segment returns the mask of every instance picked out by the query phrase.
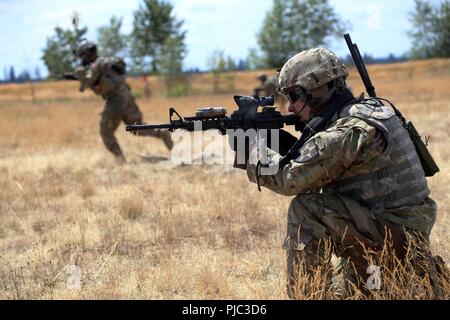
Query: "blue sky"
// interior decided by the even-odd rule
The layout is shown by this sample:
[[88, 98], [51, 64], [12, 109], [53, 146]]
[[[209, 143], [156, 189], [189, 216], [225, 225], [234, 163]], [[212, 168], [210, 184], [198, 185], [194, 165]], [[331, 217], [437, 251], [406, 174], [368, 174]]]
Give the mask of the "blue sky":
[[[2, 78], [4, 68], [13, 65], [17, 71], [24, 69], [34, 70], [38, 66], [42, 74], [46, 75], [46, 69], [40, 58], [48, 36], [54, 35], [54, 26], [71, 27], [70, 16], [73, 11], [79, 12], [82, 26], [87, 25], [89, 29], [88, 38], [95, 39], [97, 30], [100, 26], [106, 25], [112, 15], [123, 18], [123, 33], [129, 33], [132, 27], [133, 13], [139, 6], [140, 0], [105, 0], [101, 1], [83, 0], [60, 0], [56, 1], [42, 0], [0, 0], [0, 78]], [[187, 33], [186, 41], [188, 49], [188, 54], [185, 60], [185, 67], [205, 69], [208, 56], [216, 49], [221, 49], [234, 58], [246, 58], [249, 48], [257, 46], [255, 35], [261, 27], [265, 15], [272, 5], [272, 0], [171, 0], [177, 17], [184, 20]], [[351, 23], [351, 33], [353, 40], [357, 42], [362, 52], [384, 57], [390, 53], [402, 54], [409, 50], [410, 43], [406, 33], [411, 27], [408, 16], [414, 7], [414, 0], [329, 0], [342, 19]], [[343, 57], [348, 53], [343, 39], [331, 44], [330, 48]], [[432, 4], [438, 4], [443, 0], [432, 0]]]

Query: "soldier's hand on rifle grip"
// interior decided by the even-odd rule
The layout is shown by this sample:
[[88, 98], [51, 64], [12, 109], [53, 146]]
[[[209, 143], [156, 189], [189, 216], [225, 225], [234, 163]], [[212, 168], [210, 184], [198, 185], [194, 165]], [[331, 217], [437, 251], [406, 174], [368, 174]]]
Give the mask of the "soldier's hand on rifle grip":
[[[288, 152], [298, 140], [298, 139], [288, 132], [280, 128], [279, 133], [279, 149], [278, 151], [280, 155], [285, 156]], [[272, 149], [270, 144], [271, 140], [272, 139], [268, 139], [268, 148]]]
[[256, 146], [256, 141], [255, 137], [251, 136], [237, 134], [228, 134], [228, 141], [231, 148], [235, 153], [235, 157], [233, 167], [241, 169], [246, 170], [249, 157], [250, 153]]

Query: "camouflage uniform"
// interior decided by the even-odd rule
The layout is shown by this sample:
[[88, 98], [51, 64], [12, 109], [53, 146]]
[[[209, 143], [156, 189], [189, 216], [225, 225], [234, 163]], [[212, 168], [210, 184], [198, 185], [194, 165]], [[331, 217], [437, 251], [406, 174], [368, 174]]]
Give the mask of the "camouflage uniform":
[[[114, 133], [122, 121], [126, 124], [142, 124], [143, 120], [143, 116], [136, 103], [126, 79], [124, 72], [118, 72], [117, 69], [123, 63], [120, 59], [100, 57], [86, 67], [82, 66], [78, 67], [75, 72], [81, 84], [80, 91], [90, 87], [97, 95], [101, 95], [106, 102], [104, 111], [101, 113], [100, 128], [100, 134], [107, 149], [115, 155], [119, 159], [123, 160], [125, 159]], [[168, 131], [156, 130], [145, 130], [140, 135], [162, 138], [168, 148], [172, 148], [172, 143]]]
[[[335, 102], [336, 94], [328, 104], [341, 109], [328, 121], [324, 129], [310, 137], [299, 150], [299, 156], [271, 175], [262, 175], [259, 179], [260, 185], [280, 194], [295, 197], [291, 202], [288, 212], [286, 241], [288, 277], [288, 294], [293, 295], [297, 272], [296, 267], [302, 262], [307, 272], [311, 272], [323, 256], [323, 240], [330, 240], [335, 254], [353, 263], [357, 274], [363, 282], [367, 279], [367, 262], [364, 256], [363, 246], [376, 250], [382, 248], [387, 230], [392, 238], [396, 255], [401, 259], [405, 257], [406, 239], [410, 234], [427, 242], [436, 218], [437, 205], [429, 196], [430, 191], [413, 144], [400, 120], [390, 108], [383, 106], [377, 99], [357, 103], [349, 91], [350, 99]], [[280, 84], [282, 89], [299, 80], [306, 87], [311, 83], [309, 90], [328, 83], [324, 76], [293, 72], [299, 59], [305, 62], [305, 51], [287, 62], [280, 75]], [[252, 151], [246, 171], [250, 181], [256, 182], [255, 176], [257, 159], [256, 150]], [[339, 62], [332, 57], [325, 62], [334, 75], [346, 76], [347, 72], [343, 66], [339, 68]], [[282, 156], [269, 149], [269, 158], [272, 163], [278, 163]], [[322, 51], [319, 57], [312, 55], [306, 57], [316, 64], [325, 55]], [[294, 79], [285, 79], [294, 74]], [[330, 73], [324, 73], [326, 78]]]

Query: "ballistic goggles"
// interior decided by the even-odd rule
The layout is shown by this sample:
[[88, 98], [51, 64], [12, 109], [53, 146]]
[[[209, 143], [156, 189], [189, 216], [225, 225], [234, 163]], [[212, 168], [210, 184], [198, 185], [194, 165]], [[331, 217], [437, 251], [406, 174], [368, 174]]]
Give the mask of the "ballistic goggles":
[[286, 92], [286, 97], [290, 104], [292, 105], [300, 99], [304, 102], [307, 102], [309, 98], [309, 96], [305, 88], [298, 86], [294, 88], [287, 93]]

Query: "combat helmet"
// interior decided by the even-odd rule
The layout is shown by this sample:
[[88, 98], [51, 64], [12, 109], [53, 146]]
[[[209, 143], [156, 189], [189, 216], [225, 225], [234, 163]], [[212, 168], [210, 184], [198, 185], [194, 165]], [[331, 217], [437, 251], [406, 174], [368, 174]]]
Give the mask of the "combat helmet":
[[79, 43], [74, 53], [75, 53], [76, 56], [81, 58], [82, 57], [88, 53], [97, 51], [97, 47], [96, 44], [93, 43], [88, 41], [83, 41]]
[[258, 73], [257, 79], [261, 81], [261, 82], [265, 82], [268, 78], [266, 74], [264, 73], [260, 73], [259, 75]]
[[80, 42], [74, 52], [75, 55], [83, 60], [89, 60], [89, 58], [97, 55], [97, 45], [93, 43], [85, 40], [81, 42]]
[[[345, 86], [345, 80], [348, 76], [348, 72], [346, 68], [337, 56], [332, 52], [328, 50], [320, 48], [316, 48], [303, 51], [295, 55], [285, 63], [279, 74], [279, 91], [285, 95], [293, 88], [300, 88], [305, 91], [305, 94], [309, 96], [311, 105], [314, 106], [322, 105], [326, 100], [330, 98], [336, 87]], [[315, 97], [311, 95], [311, 91], [322, 87], [328, 85], [328, 91], [325, 97]]]

